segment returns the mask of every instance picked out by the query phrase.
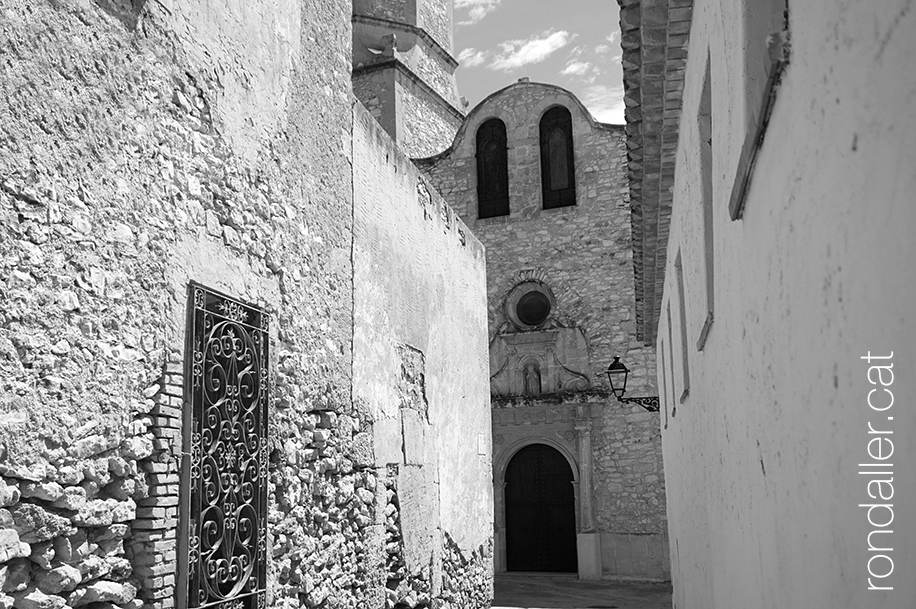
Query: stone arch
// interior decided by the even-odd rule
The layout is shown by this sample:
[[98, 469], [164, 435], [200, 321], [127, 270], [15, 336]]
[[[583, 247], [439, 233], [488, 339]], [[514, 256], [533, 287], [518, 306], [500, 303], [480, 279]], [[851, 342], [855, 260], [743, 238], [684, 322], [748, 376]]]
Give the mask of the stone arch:
[[505, 473], [510, 462], [517, 452], [530, 445], [537, 444], [543, 444], [555, 449], [567, 460], [571, 469], [573, 478], [573, 484], [579, 484], [579, 466], [575, 453], [571, 448], [556, 440], [545, 436], [529, 436], [520, 439], [503, 449], [494, 461], [494, 481], [497, 485], [505, 483]]

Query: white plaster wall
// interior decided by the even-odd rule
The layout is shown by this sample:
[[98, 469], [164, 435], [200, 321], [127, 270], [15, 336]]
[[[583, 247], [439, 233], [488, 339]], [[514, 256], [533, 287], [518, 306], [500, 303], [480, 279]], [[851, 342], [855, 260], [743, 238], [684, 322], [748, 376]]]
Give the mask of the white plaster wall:
[[[741, 4], [717, 0], [695, 2], [677, 161], [678, 165], [659, 342], [664, 345], [667, 376], [666, 408], [678, 410], [663, 433], [675, 607], [730, 608], [841, 607], [912, 608], [916, 599], [916, 473], [916, 412], [912, 407], [916, 355], [916, 241], [911, 234], [916, 227], [916, 71], [916, 15], [912, 0], [790, 1], [792, 55], [757, 164], [742, 221], [729, 220], [728, 203], [745, 128], [743, 69], [738, 62], [743, 38]], [[892, 538], [896, 571], [882, 582], [895, 588], [889, 592], [867, 591], [867, 540], [866, 483], [857, 465], [867, 459], [868, 422], [887, 430], [886, 417], [867, 408], [867, 365], [859, 356], [894, 351], [895, 528]], [[706, 313], [696, 117], [708, 46], [712, 57], [713, 166], [716, 285], [715, 319], [703, 352], [696, 351], [696, 340]], [[689, 396], [678, 404], [683, 381], [675, 260], [680, 249], [684, 263], [690, 384]], [[672, 306], [674, 376], [669, 366], [671, 345], [665, 309]]]
[[[486, 286], [484, 248], [436, 192], [424, 185], [419, 193], [420, 173], [360, 104], [354, 110], [354, 370], [354, 400], [365, 404], [374, 419], [376, 464], [412, 462], [434, 471], [433, 482], [416, 498], [436, 507], [434, 518], [424, 523], [428, 530], [447, 532], [464, 551], [488, 546], [492, 537], [493, 514], [490, 419], [486, 317]], [[396, 382], [401, 373], [397, 347], [400, 343], [421, 351], [425, 357], [425, 389], [428, 406], [428, 425], [421, 440], [401, 420]]]

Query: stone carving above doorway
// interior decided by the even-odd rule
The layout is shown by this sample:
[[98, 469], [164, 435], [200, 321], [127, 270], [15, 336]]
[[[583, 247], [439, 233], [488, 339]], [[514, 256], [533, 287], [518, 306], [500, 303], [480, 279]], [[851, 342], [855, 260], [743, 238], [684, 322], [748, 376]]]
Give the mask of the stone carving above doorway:
[[521, 396], [532, 398], [542, 395], [585, 391], [591, 387], [587, 375], [578, 370], [588, 370], [588, 350], [585, 335], [581, 329], [569, 323], [560, 323], [556, 296], [540, 276], [523, 276], [506, 294], [503, 305], [508, 322], [503, 325], [492, 340], [490, 346], [491, 378], [491, 394], [501, 396]]

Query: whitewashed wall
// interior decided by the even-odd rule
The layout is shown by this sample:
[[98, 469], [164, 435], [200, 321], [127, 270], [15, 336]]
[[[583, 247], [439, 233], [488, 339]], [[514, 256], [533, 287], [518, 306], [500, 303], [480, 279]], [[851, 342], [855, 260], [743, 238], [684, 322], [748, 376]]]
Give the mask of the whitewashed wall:
[[[751, 104], [740, 94], [747, 86], [741, 59], [746, 36], [740, 2], [699, 0], [695, 3], [681, 124], [664, 300], [658, 334], [659, 382], [668, 411], [677, 410], [663, 434], [675, 607], [715, 609], [850, 607], [912, 608], [916, 599], [916, 473], [916, 411], [912, 406], [916, 388], [916, 238], [916, 40], [913, 2], [883, 0], [790, 2], [791, 56], [753, 178], [743, 220], [729, 220], [728, 205]], [[866, 509], [868, 476], [856, 474], [867, 461], [868, 424], [893, 436], [894, 532], [874, 544], [893, 546], [894, 573], [874, 585], [894, 587], [892, 591], [868, 591], [868, 550]], [[715, 289], [714, 320], [702, 352], [696, 345], [706, 314], [704, 242], [697, 118], [708, 51], [711, 61]], [[893, 352], [895, 406], [882, 414], [868, 409], [868, 364], [859, 357]], [[689, 392], [680, 402], [685, 383], [676, 262], [682, 256]], [[886, 573], [887, 562], [872, 562], [874, 573]]]

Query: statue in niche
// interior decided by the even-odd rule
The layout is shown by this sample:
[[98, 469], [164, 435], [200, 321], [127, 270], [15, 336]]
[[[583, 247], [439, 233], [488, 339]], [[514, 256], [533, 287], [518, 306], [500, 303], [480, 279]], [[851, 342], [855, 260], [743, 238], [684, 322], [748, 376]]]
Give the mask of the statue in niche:
[[530, 362], [526, 364], [524, 372], [524, 395], [529, 396], [536, 396], [541, 394], [541, 377], [540, 372], [535, 362]]

